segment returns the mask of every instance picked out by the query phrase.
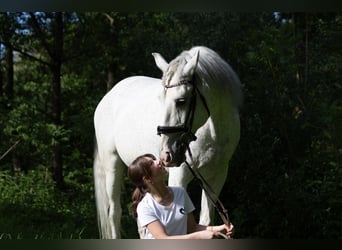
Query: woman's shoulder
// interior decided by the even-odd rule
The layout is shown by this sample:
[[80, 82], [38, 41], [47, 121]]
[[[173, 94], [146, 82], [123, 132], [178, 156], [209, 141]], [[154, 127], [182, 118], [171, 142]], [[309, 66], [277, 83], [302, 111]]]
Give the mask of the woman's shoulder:
[[141, 204], [147, 204], [151, 203], [152, 200], [153, 202], [152, 196], [148, 193], [145, 194], [145, 195], [139, 203], [138, 206]]

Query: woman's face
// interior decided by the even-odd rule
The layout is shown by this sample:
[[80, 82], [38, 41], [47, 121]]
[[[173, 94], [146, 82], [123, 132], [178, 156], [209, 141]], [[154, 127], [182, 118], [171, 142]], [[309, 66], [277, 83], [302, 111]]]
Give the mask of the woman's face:
[[157, 179], [162, 178], [160, 179], [164, 180], [164, 178], [167, 173], [167, 172], [161, 161], [153, 157], [146, 157], [147, 160], [151, 161], [151, 168], [152, 176], [151, 176], [154, 181]]

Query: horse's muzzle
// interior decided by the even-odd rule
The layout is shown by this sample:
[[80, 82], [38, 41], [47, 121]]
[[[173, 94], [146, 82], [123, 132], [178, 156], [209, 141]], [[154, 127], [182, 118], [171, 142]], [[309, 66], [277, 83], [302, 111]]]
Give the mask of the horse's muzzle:
[[167, 151], [163, 153], [162, 153], [160, 158], [164, 167], [177, 167], [181, 165], [185, 160], [186, 159], [185, 154], [181, 155], [182, 154], [175, 154], [168, 151]]
[[179, 166], [186, 160], [186, 156], [185, 154], [191, 141], [195, 141], [197, 139], [195, 135], [194, 134], [190, 132], [185, 132], [187, 133], [182, 133], [177, 140], [175, 140], [169, 149], [162, 152], [161, 157], [162, 162], [164, 163], [166, 167], [172, 167]]

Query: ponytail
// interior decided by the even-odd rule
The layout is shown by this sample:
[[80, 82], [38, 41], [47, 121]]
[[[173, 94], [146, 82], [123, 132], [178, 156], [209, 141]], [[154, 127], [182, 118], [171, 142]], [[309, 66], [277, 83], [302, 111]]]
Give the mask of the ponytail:
[[152, 155], [150, 154], [146, 154], [136, 158], [129, 167], [128, 170], [128, 176], [133, 183], [134, 183], [136, 187], [134, 191], [133, 192], [132, 197], [131, 212], [134, 217], [137, 218], [137, 207], [139, 203], [144, 197], [148, 190], [148, 188], [144, 182], [142, 177], [150, 177], [151, 175], [151, 161], [147, 159], [146, 158], [146, 157], [154, 159], [156, 158]]
[[138, 217], [137, 212], [137, 207], [140, 202], [144, 197], [146, 193], [145, 189], [137, 187], [136, 187], [134, 191], [133, 192], [132, 196], [131, 213], [134, 218], [136, 218]]

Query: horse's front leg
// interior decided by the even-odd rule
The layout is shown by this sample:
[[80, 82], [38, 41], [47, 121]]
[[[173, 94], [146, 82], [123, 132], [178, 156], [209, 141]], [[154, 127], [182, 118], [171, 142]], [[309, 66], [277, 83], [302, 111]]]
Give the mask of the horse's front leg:
[[111, 232], [111, 238], [116, 239], [121, 237], [120, 233], [121, 213], [122, 215], [121, 200], [120, 198], [121, 194], [121, 190], [123, 175], [123, 170], [125, 166], [121, 160], [117, 155], [113, 154], [106, 167], [106, 191], [109, 199], [108, 216]]
[[[215, 212], [214, 207], [214, 205], [207, 195], [207, 193], [203, 190], [202, 189], [201, 207], [200, 218], [199, 223], [203, 225], [209, 225], [213, 223], [213, 217]], [[206, 180], [216, 195], [217, 199], [218, 198], [226, 179], [227, 171], [223, 170], [221, 174], [214, 175]]]

